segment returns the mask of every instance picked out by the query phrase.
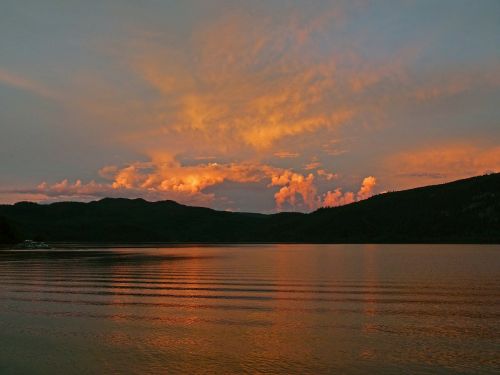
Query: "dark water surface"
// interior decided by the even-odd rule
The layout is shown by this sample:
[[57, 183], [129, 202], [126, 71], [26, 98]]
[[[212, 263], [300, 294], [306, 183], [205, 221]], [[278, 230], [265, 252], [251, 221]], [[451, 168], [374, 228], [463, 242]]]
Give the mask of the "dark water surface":
[[190, 247], [155, 249], [113, 249], [78, 251], [0, 251], [0, 374], [65, 374], [270, 373], [303, 374], [337, 373], [382, 374], [419, 373], [493, 373], [500, 368], [500, 246], [456, 245], [275, 245], [265, 246]]

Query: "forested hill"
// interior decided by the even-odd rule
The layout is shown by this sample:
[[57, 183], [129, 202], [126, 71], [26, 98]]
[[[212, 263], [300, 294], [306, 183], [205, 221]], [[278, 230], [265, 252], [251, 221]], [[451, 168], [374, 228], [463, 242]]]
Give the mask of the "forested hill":
[[292, 213], [282, 213], [270, 215], [226, 212], [205, 208], [185, 206], [172, 201], [148, 202], [141, 199], [105, 199], [88, 203], [66, 202], [45, 205], [25, 202], [9, 205], [0, 205], [0, 242], [11, 243], [24, 239], [35, 239], [53, 242], [223, 242], [243, 243], [252, 242], [367, 243], [500, 243], [500, 174], [491, 174], [445, 184], [377, 195], [367, 200], [340, 207], [320, 209], [310, 214]]

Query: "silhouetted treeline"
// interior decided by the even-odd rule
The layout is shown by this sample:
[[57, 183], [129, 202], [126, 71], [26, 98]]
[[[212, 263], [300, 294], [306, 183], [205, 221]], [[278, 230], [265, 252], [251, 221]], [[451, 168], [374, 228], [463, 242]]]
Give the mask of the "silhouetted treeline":
[[0, 222], [0, 241], [7, 242], [17, 238], [42, 240], [53, 242], [272, 242], [349, 243], [468, 243], [500, 243], [500, 174], [491, 174], [446, 184], [378, 195], [366, 200], [341, 207], [320, 209], [310, 214], [292, 213], [281, 213], [272, 215], [225, 212], [205, 208], [184, 206], [172, 201], [148, 202], [141, 199], [106, 199], [88, 203], [67, 202], [45, 205], [23, 202], [12, 205], [0, 205], [0, 215], [8, 219]]
[[13, 244], [17, 243], [22, 239], [20, 234], [12, 224], [6, 218], [2, 217], [0, 217], [0, 244]]

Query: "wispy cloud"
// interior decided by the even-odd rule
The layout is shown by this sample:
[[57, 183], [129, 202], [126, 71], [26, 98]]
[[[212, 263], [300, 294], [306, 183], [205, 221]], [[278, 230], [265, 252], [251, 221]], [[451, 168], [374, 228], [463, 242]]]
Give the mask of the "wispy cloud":
[[43, 84], [31, 79], [25, 77], [7, 70], [0, 67], [0, 84], [4, 84], [18, 89], [32, 93], [36, 95], [51, 99], [57, 99], [58, 97], [55, 92]]
[[423, 84], [418, 85], [413, 93], [414, 97], [419, 101], [435, 101], [441, 99], [459, 95], [466, 93], [478, 88], [495, 88], [500, 87], [500, 64], [487, 64], [479, 69], [477, 68], [464, 71], [450, 71], [443, 75], [440, 71], [440, 76], [429, 76]]
[[135, 40], [124, 59], [130, 62], [131, 69], [146, 85], [155, 90], [157, 96], [145, 109], [158, 120], [152, 123], [152, 129], [139, 129], [130, 140], [135, 143], [149, 142], [153, 136], [158, 143], [176, 139], [199, 139], [209, 143], [213, 149], [223, 152], [246, 149], [276, 153], [276, 145], [289, 139], [326, 130], [331, 132], [349, 124], [370, 111], [378, 111], [377, 97], [366, 95], [374, 86], [393, 81], [402, 74], [402, 65], [407, 53], [403, 51], [403, 56], [391, 56], [391, 62], [366, 63], [353, 49], [347, 53], [336, 46], [319, 50], [317, 36], [341, 23], [346, 12], [343, 6], [332, 5], [328, 10], [309, 18], [299, 16], [295, 12], [283, 13], [277, 18], [271, 15], [249, 16], [242, 12], [224, 13], [216, 20], [193, 30], [193, 37], [183, 49], [163, 47], [155, 40]]
[[310, 170], [315, 170], [321, 167], [322, 163], [318, 161], [313, 161], [309, 163], [307, 163], [304, 167], [304, 169], [309, 171]]
[[285, 159], [286, 158], [295, 158], [299, 156], [300, 154], [296, 152], [282, 151], [277, 151], [279, 152], [275, 152], [273, 155], [279, 158]]
[[500, 147], [496, 146], [478, 144], [474, 144], [474, 141], [458, 141], [453, 143], [437, 144], [400, 153], [392, 156], [387, 159], [386, 164], [388, 170], [395, 171], [393, 177], [403, 183], [413, 185], [421, 185], [429, 183], [443, 182], [487, 173], [500, 171]]

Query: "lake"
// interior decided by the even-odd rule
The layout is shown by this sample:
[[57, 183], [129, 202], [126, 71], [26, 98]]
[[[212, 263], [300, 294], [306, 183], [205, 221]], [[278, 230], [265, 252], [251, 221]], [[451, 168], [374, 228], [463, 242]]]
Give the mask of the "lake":
[[216, 246], [38, 251], [0, 251], [0, 374], [193, 374], [276, 373], [293, 374], [350, 373], [354, 374], [449, 373], [486, 374], [500, 370], [500, 246], [468, 245], [257, 245], [253, 246]]

